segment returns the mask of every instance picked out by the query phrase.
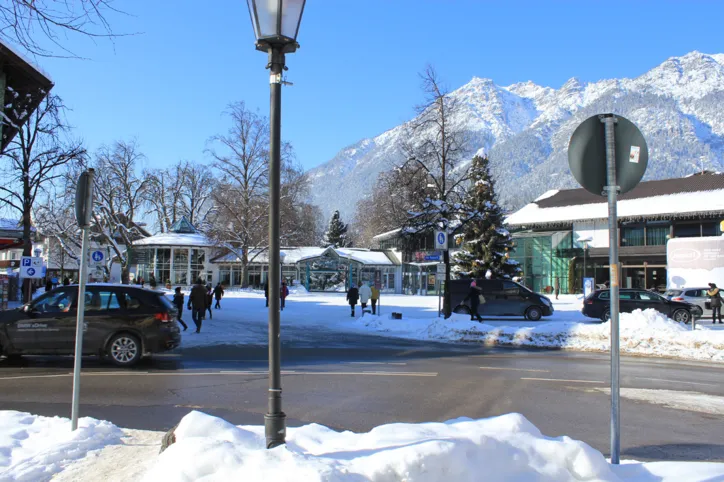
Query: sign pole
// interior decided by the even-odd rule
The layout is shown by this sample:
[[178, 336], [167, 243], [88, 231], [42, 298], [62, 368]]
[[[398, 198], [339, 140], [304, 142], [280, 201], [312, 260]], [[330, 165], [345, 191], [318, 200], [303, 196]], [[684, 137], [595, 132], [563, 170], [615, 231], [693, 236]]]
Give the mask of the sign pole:
[[611, 464], [619, 464], [620, 446], [620, 413], [619, 409], [620, 395], [619, 315], [619, 296], [620, 274], [618, 259], [619, 255], [618, 249], [617, 199], [618, 189], [616, 177], [615, 132], [616, 118], [612, 115], [607, 115], [600, 118], [605, 127], [605, 138], [607, 173], [607, 184], [606, 188], [608, 199], [609, 227], [610, 302], [610, 311], [611, 333], [610, 337], [611, 371], [611, 419], [610, 423], [611, 443]]
[[[74, 432], [78, 427], [80, 387], [80, 377], [84, 326], [85, 292], [88, 269], [88, 259], [90, 220], [93, 203], [93, 184], [94, 172], [91, 168], [86, 172], [82, 174], [77, 186], [76, 201], [76, 215], [83, 232], [82, 246], [81, 251], [78, 295], [76, 304], [77, 312], [77, 318], [74, 363], [72, 404], [71, 427]], [[79, 206], [79, 202], [83, 204], [83, 208]]]

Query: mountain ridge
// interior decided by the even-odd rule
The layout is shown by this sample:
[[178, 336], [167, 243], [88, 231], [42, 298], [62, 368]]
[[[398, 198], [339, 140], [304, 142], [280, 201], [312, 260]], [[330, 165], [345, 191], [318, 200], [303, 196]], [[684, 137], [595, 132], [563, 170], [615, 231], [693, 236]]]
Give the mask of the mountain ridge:
[[[576, 187], [567, 165], [567, 143], [575, 127], [586, 118], [597, 113], [612, 112], [625, 116], [639, 126], [647, 140], [650, 154], [649, 166], [645, 179], [659, 179], [686, 175], [701, 169], [722, 170], [724, 155], [724, 111], [716, 106], [724, 105], [724, 54], [708, 54], [694, 51], [679, 57], [672, 57], [635, 78], [607, 79], [585, 83], [573, 76], [558, 89], [526, 81], [500, 86], [491, 79], [475, 76], [467, 83], [449, 93], [461, 104], [460, 113], [451, 121], [468, 133], [471, 142], [466, 156], [470, 158], [481, 150], [489, 154], [499, 199], [508, 209], [514, 209], [536, 198], [547, 190]], [[326, 216], [339, 209], [344, 219], [351, 220], [359, 203], [369, 196], [379, 173], [390, 169], [403, 160], [402, 145], [406, 132], [404, 123], [373, 137], [365, 138], [340, 150], [332, 159], [308, 172], [311, 188], [311, 201], [320, 206]]]

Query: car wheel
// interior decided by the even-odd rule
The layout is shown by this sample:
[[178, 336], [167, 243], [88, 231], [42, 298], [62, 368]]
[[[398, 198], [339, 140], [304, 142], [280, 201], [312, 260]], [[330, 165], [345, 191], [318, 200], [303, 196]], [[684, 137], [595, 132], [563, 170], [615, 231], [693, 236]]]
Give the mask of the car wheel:
[[605, 310], [601, 318], [602, 321], [605, 322], [609, 321], [611, 317], [610, 314], [610, 310], [606, 309], [608, 310]]
[[542, 311], [539, 307], [535, 306], [533, 306], [528, 308], [525, 315], [528, 320], [533, 321], [537, 321], [541, 319], [542, 315]]
[[107, 353], [113, 363], [118, 366], [125, 367], [129, 367], [135, 365], [142, 358], [142, 351], [141, 344], [137, 337], [133, 335], [125, 333], [121, 333], [112, 337], [108, 345]]
[[673, 317], [674, 321], [682, 323], [687, 324], [689, 323], [691, 319], [691, 315], [688, 310], [682, 309], [678, 309], [680, 310], [676, 310], [673, 314]]
[[456, 314], [470, 315], [470, 309], [468, 306], [464, 305], [459, 305], [452, 311]]

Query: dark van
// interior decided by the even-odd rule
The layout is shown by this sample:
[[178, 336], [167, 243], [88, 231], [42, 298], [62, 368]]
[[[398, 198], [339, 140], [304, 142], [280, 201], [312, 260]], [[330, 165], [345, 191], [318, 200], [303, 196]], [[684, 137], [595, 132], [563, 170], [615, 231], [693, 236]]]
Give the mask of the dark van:
[[[518, 283], [509, 280], [495, 279], [477, 279], [476, 284], [487, 301], [479, 306], [478, 313], [482, 316], [521, 316], [533, 321], [538, 321], [543, 316], [549, 316], [553, 314], [554, 310], [551, 299], [533, 292]], [[464, 300], [470, 289], [472, 279], [462, 279], [450, 281], [451, 303], [454, 313], [463, 314], [470, 314], [470, 302]]]
[[[175, 308], [163, 293], [129, 285], [87, 284], [85, 296], [85, 324], [83, 346], [83, 355], [107, 356], [115, 365], [126, 367], [134, 365], [145, 355], [173, 349], [179, 345], [181, 339], [180, 330], [175, 320]], [[56, 288], [16, 310], [0, 312], [0, 355], [10, 356], [29, 355], [73, 355], [75, 347], [78, 285]]]

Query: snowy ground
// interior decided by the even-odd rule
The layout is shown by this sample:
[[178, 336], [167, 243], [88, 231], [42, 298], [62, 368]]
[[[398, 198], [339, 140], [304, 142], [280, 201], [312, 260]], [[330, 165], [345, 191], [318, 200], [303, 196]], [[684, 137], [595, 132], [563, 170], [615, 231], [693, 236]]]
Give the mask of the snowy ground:
[[591, 480], [604, 481], [679, 482], [724, 480], [724, 464], [675, 462], [638, 463], [630, 461], [618, 466], [610, 465], [602, 454], [584, 443], [567, 437], [547, 438], [521, 414], [512, 414], [477, 420], [461, 418], [442, 423], [405, 424], [399, 423], [380, 426], [366, 433], [337, 432], [316, 423], [288, 430], [287, 445], [266, 451], [263, 426], [234, 426], [221, 419], [194, 410], [185, 417], [176, 430], [176, 443], [158, 456], [162, 433], [120, 429], [109, 423], [87, 418], [81, 420], [81, 430], [71, 433], [68, 419], [41, 417], [19, 412], [0, 412], [0, 481], [173, 481], [343, 481], [406, 481], [410, 482], [505, 481], [568, 481]]
[[[584, 317], [580, 312], [581, 300], [573, 295], [561, 296], [560, 300], [554, 301], [555, 314], [538, 322], [525, 321], [521, 318], [506, 318], [486, 319], [484, 323], [472, 322], [467, 316], [455, 315], [447, 320], [438, 317], [438, 297], [394, 295], [382, 296], [382, 316], [362, 315], [358, 304], [355, 317], [351, 317], [343, 294], [311, 293], [302, 292], [290, 295], [281, 316], [283, 340], [295, 336], [308, 327], [336, 332], [359, 333], [374, 333], [386, 336], [425, 340], [458, 341], [504, 345], [545, 347], [590, 351], [608, 351], [609, 345], [610, 325]], [[697, 324], [697, 331], [691, 331], [691, 327], [674, 322], [653, 311], [621, 315], [621, 350], [625, 353], [699, 360], [724, 361], [724, 325], [714, 326], [707, 321]], [[222, 310], [213, 310], [213, 320], [205, 319], [201, 334], [192, 333], [192, 328], [184, 334], [182, 347], [188, 347], [224, 344], [267, 344], [267, 314], [262, 292], [230, 292], [222, 301]], [[403, 313], [402, 320], [393, 320], [390, 315], [393, 311]], [[185, 310], [184, 318], [191, 327], [190, 313]]]

